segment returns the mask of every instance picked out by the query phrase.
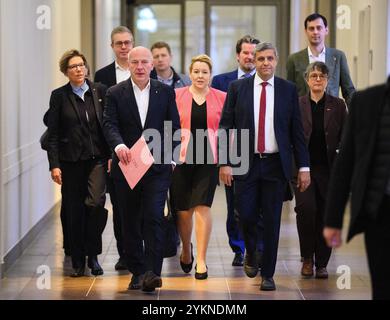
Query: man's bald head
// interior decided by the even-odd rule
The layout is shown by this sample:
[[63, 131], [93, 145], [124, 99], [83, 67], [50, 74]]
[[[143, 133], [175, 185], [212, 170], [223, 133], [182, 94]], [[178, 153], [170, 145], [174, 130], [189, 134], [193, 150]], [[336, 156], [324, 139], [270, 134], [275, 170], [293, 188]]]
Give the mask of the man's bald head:
[[148, 83], [150, 79], [150, 73], [153, 68], [153, 59], [151, 51], [147, 47], [137, 46], [130, 51], [129, 56], [129, 61], [131, 76], [131, 78], [134, 82], [141, 90], [145, 88]]

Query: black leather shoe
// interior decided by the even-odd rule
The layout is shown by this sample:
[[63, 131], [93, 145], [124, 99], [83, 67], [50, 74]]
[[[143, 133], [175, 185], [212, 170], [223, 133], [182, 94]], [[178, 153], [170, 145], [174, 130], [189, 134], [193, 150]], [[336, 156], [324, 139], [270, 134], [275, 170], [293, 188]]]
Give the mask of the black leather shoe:
[[260, 288], [260, 290], [265, 291], [272, 291], [276, 290], [275, 282], [274, 281], [272, 277], [270, 278], [263, 277], [262, 280]]
[[316, 268], [316, 273], [315, 278], [320, 279], [327, 279], [328, 277], [328, 273], [326, 268], [324, 267], [318, 267], [320, 268]]
[[206, 265], [206, 272], [200, 273], [197, 272], [197, 266], [195, 266], [195, 279], [200, 280], [204, 280], [208, 278], [208, 268]]
[[115, 270], [128, 270], [126, 262], [124, 258], [120, 257], [116, 264], [115, 265]]
[[69, 275], [72, 277], [80, 277], [84, 276], [85, 272], [85, 267], [83, 266], [84, 267], [74, 268], [72, 273]]
[[104, 272], [97, 259], [97, 256], [89, 256], [88, 259], [88, 266], [91, 270], [91, 274], [96, 276], [101, 275], [103, 275]]
[[243, 264], [244, 258], [242, 253], [235, 253], [235, 254], [234, 258], [232, 262], [232, 266], [243, 266]]
[[128, 288], [128, 290], [137, 290], [141, 289], [142, 285], [143, 275], [135, 275], [133, 274], [130, 282]]
[[161, 277], [157, 275], [153, 272], [151, 271], [147, 271], [144, 276], [142, 283], [142, 291], [147, 292], [152, 292], [156, 290], [154, 289], [161, 287], [162, 285], [162, 281]]
[[251, 278], [253, 278], [257, 275], [259, 267], [257, 259], [255, 254], [251, 255], [247, 254], [245, 255], [244, 264], [244, 271], [247, 276]]
[[191, 263], [187, 264], [186, 264], [181, 261], [181, 256], [180, 259], [180, 265], [182, 269], [185, 273], [189, 273], [192, 269], [193, 264], [194, 260], [193, 251], [193, 246], [191, 242]]

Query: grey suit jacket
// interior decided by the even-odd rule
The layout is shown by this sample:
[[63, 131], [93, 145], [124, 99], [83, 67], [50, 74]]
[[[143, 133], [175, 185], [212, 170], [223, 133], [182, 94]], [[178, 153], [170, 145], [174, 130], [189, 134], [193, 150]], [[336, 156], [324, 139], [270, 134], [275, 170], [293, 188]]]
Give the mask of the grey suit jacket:
[[[326, 92], [330, 95], [337, 97], [339, 96], [339, 87], [341, 87], [342, 95], [348, 105], [350, 104], [352, 96], [355, 91], [355, 88], [351, 79], [346, 57], [342, 51], [332, 48], [326, 47], [325, 62], [329, 70], [328, 86]], [[306, 48], [301, 51], [290, 55], [287, 62], [287, 79], [293, 82], [297, 85], [299, 96], [302, 96], [308, 94], [309, 90], [304, 77], [304, 74], [309, 63], [309, 58], [307, 48]]]

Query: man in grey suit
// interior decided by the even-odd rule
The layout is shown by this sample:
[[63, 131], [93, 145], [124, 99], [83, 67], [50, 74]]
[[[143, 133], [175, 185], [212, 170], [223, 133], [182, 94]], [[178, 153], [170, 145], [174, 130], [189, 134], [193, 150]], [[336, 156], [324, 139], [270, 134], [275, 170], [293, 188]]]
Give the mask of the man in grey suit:
[[309, 90], [305, 81], [304, 74], [306, 69], [309, 64], [316, 61], [320, 61], [325, 63], [329, 70], [328, 84], [326, 92], [330, 95], [339, 97], [339, 89], [341, 86], [342, 95], [348, 105], [350, 104], [352, 96], [355, 91], [350, 75], [346, 57], [342, 51], [325, 46], [325, 37], [329, 33], [327, 19], [323, 16], [317, 13], [313, 13], [306, 18], [304, 24], [305, 30], [309, 43], [308, 47], [296, 53], [289, 55], [287, 63], [287, 79], [293, 82], [297, 85], [299, 96], [307, 95]]

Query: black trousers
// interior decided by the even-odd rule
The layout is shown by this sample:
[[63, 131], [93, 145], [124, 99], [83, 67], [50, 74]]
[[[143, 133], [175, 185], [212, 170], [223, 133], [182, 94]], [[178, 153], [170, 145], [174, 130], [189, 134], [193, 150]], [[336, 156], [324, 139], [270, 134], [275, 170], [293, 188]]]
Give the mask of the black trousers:
[[124, 179], [114, 179], [115, 190], [117, 197], [119, 211], [121, 216], [123, 240], [124, 254], [128, 267], [129, 271], [135, 275], [140, 275], [148, 271], [153, 271], [156, 275], [161, 275], [163, 259], [164, 240], [163, 225], [165, 203], [172, 176], [172, 169], [171, 165], [166, 165], [161, 172], [156, 172], [151, 168], [132, 190]]
[[116, 240], [117, 248], [118, 253], [120, 258], [123, 258], [123, 240], [122, 227], [121, 216], [119, 212], [118, 203], [114, 185], [114, 179], [109, 176], [109, 173], [106, 178], [107, 180], [107, 190], [110, 196], [111, 203], [112, 205], [113, 219], [113, 223], [114, 235]]
[[[282, 206], [287, 182], [284, 176], [279, 154], [276, 154], [269, 158], [260, 158], [256, 155], [248, 175], [243, 179], [239, 177], [235, 177], [234, 193], [236, 204], [245, 243], [246, 250], [249, 255], [253, 255], [256, 250], [259, 237], [264, 240], [264, 247], [261, 274], [262, 277], [273, 277], [276, 265]], [[259, 230], [258, 225], [260, 211], [263, 215], [263, 221], [264, 227], [262, 234], [258, 234]]]
[[330, 173], [327, 165], [323, 166], [312, 166], [310, 170], [311, 179], [311, 183], [307, 190], [301, 193], [296, 187], [296, 183], [294, 185], [296, 200], [296, 205], [295, 210], [297, 214], [296, 217], [299, 239], [301, 255], [304, 258], [313, 258], [315, 262], [315, 266], [318, 268], [327, 266], [331, 253], [331, 248], [328, 247], [323, 236], [325, 202]]
[[390, 196], [385, 196], [385, 197], [378, 211], [378, 218], [374, 221], [368, 222], [365, 232], [365, 241], [368, 260], [372, 286], [372, 298], [375, 300], [390, 300], [390, 279], [389, 275], [390, 257], [389, 251], [390, 245]]
[[[229, 240], [229, 244], [231, 248], [234, 253], [238, 253], [245, 254], [245, 244], [239, 224], [239, 214], [235, 208], [234, 187], [234, 181], [232, 181], [232, 186], [225, 186], [225, 191], [227, 206], [227, 212], [226, 229]], [[261, 237], [263, 233], [263, 223], [262, 214], [259, 213], [259, 220], [257, 224], [258, 226], [258, 232], [257, 251], [263, 252], [264, 243]]]
[[92, 256], [100, 254], [102, 250], [102, 235], [107, 217], [104, 207], [105, 203], [105, 161], [101, 160], [84, 160], [86, 161], [68, 162], [62, 162], [61, 166], [63, 186], [62, 187], [62, 197], [66, 210], [67, 221], [66, 226], [70, 242], [72, 262], [74, 268], [81, 267], [85, 262], [85, 256]]

